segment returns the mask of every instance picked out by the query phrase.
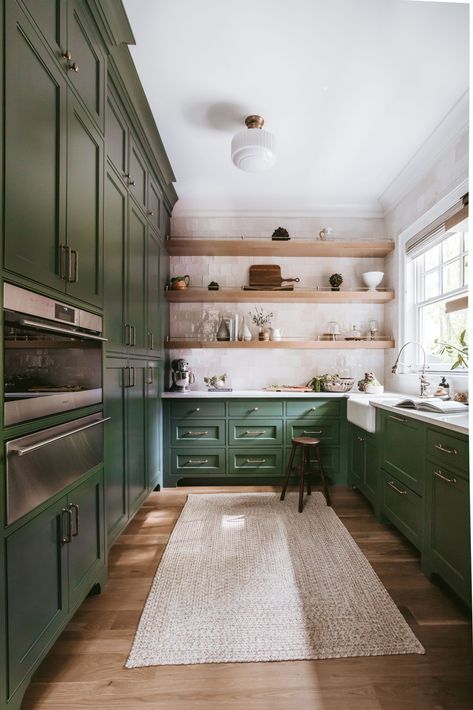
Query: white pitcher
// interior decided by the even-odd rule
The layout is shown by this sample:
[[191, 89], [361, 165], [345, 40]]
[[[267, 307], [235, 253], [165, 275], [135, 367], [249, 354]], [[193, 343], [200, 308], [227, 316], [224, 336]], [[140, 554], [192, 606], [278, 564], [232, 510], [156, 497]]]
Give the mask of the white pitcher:
[[270, 331], [270, 340], [275, 341], [279, 341], [283, 338], [282, 337], [281, 329], [277, 328], [272, 328], [271, 326]]

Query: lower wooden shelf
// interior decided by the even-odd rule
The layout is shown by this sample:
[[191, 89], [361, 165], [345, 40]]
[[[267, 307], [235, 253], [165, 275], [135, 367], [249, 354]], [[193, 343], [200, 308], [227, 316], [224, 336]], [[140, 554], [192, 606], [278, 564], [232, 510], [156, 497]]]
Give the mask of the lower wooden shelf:
[[342, 290], [337, 292], [328, 290], [314, 290], [299, 288], [292, 290], [277, 291], [265, 290], [244, 290], [240, 288], [224, 288], [217, 290], [212, 290], [193, 288], [179, 290], [167, 290], [165, 294], [166, 300], [170, 303], [253, 303], [328, 303], [332, 304], [345, 303], [363, 304], [367, 303], [376, 304], [383, 304], [395, 299], [393, 290], [380, 291]]
[[247, 342], [241, 341], [206, 341], [183, 339], [171, 339], [165, 342], [165, 349], [271, 349], [322, 349], [326, 350], [383, 349], [390, 349], [395, 347], [394, 340], [356, 341], [327, 341], [303, 340], [259, 341], [255, 340]]

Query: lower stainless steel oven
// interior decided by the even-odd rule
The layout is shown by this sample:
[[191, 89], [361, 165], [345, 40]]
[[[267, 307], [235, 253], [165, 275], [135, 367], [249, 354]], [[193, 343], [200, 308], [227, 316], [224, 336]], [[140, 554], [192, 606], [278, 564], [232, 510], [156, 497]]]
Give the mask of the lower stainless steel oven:
[[4, 420], [6, 426], [102, 402], [102, 354], [103, 342], [101, 317], [10, 284], [4, 284]]

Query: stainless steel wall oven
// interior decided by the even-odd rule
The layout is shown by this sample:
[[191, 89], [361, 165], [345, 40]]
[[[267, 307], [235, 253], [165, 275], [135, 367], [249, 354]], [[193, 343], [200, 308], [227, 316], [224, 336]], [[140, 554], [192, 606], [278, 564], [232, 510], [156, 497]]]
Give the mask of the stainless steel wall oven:
[[4, 420], [6, 426], [102, 402], [102, 354], [103, 342], [101, 317], [10, 284], [4, 284]]

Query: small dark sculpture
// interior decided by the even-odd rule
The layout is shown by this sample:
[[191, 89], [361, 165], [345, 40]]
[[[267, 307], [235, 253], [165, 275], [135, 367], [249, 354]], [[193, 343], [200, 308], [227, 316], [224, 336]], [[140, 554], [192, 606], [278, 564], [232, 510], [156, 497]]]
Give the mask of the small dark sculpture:
[[215, 281], [211, 281], [208, 286], [208, 290], [219, 290], [219, 284], [216, 282]]
[[290, 240], [290, 237], [288, 232], [285, 228], [279, 227], [273, 232], [272, 236], [272, 240]]

